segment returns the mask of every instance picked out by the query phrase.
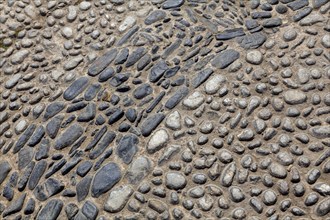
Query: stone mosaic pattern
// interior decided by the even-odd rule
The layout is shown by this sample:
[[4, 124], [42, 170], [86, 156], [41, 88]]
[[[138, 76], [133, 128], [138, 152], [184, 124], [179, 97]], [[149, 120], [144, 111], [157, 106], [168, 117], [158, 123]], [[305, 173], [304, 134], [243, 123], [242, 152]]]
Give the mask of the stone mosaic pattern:
[[295, 219], [330, 219], [330, 0], [212, 0], [97, 0], [93, 1], [75, 0], [0, 0], [0, 219], [34, 219], [41, 220], [64, 219], [84, 220], [125, 219], [250, 219], [288, 220]]

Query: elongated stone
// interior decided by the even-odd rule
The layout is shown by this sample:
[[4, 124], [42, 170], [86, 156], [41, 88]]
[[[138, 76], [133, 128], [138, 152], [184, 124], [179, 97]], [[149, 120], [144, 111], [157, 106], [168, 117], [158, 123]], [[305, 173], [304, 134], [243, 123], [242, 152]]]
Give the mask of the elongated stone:
[[85, 151], [88, 151], [94, 148], [96, 145], [106, 132], [107, 130], [107, 126], [103, 126], [95, 135], [93, 139], [87, 146], [85, 149]]
[[53, 200], [48, 201], [48, 203], [42, 208], [37, 217], [36, 220], [56, 220], [59, 215], [61, 211], [63, 206], [63, 202], [61, 200], [57, 199], [53, 199]]
[[7, 161], [3, 160], [5, 161], [1, 161], [0, 164], [0, 185], [1, 185], [3, 181], [4, 181], [11, 170], [12, 168], [10, 164]]
[[152, 67], [150, 72], [149, 75], [149, 81], [154, 83], [155, 82], [156, 82], [164, 75], [165, 71], [169, 68], [164, 60], [162, 60], [160, 61]]
[[86, 89], [89, 83], [89, 78], [87, 77], [80, 77], [80, 78], [76, 80], [67, 88], [63, 94], [63, 98], [68, 101], [70, 101], [74, 99], [75, 98]]
[[101, 155], [105, 150], [112, 142], [115, 139], [116, 135], [114, 132], [107, 132], [98, 143], [96, 147], [90, 152], [89, 157], [91, 159], [95, 159]]
[[154, 23], [164, 19], [166, 16], [166, 12], [165, 12], [161, 10], [154, 10], [156, 11], [152, 11], [146, 18], [144, 22], [146, 25], [150, 25]]
[[200, 72], [193, 78], [192, 83], [193, 88], [197, 88], [198, 87], [207, 80], [214, 71], [212, 69], [208, 68]]
[[45, 134], [45, 130], [43, 126], [44, 125], [40, 125], [35, 131], [31, 137], [28, 143], [28, 145], [33, 147], [34, 146], [38, 144], [41, 140]]
[[88, 70], [88, 75], [92, 76], [96, 76], [97, 75], [103, 70], [114, 60], [117, 55], [118, 51], [116, 48], [114, 48], [107, 52], [103, 55], [95, 60], [92, 64]]
[[243, 28], [236, 28], [232, 29], [226, 30], [225, 31], [216, 35], [216, 39], [219, 40], [227, 40], [237, 37], [245, 35], [244, 30], [243, 32]]
[[52, 119], [50, 120], [46, 126], [46, 132], [50, 138], [54, 139], [57, 135], [58, 132], [61, 126], [62, 120], [63, 122], [64, 116], [62, 115], [58, 115], [56, 116]]
[[158, 126], [165, 117], [166, 116], [162, 113], [157, 113], [153, 115], [148, 117], [142, 124], [141, 127], [141, 131], [142, 135], [146, 137], [150, 135], [153, 130]]
[[29, 189], [32, 190], [36, 187], [39, 181], [46, 170], [47, 166], [47, 162], [44, 160], [40, 160], [42, 161], [37, 162], [33, 170], [29, 179], [28, 186]]
[[19, 138], [17, 142], [16, 143], [15, 147], [13, 148], [13, 152], [14, 154], [18, 152], [28, 141], [33, 133], [36, 127], [36, 125], [32, 124], [24, 131], [24, 132]]
[[128, 134], [128, 135], [123, 136], [118, 143], [116, 151], [118, 156], [122, 159], [123, 162], [127, 164], [131, 163], [132, 160], [138, 149], [137, 143], [138, 144], [139, 142], [137, 136], [132, 134]]
[[211, 62], [212, 66], [216, 67], [217, 68], [223, 69], [227, 67], [231, 64], [236, 60], [238, 59], [240, 55], [238, 51], [231, 49], [229, 49], [222, 52], [215, 56], [215, 57]]
[[122, 46], [123, 44], [127, 43], [130, 38], [139, 30], [139, 26], [135, 25], [137, 26], [132, 27], [125, 35], [124, 34], [120, 40], [119, 39], [116, 45], [118, 46]]
[[46, 121], [54, 116], [64, 109], [66, 105], [64, 104], [66, 103], [60, 102], [54, 102], [47, 106], [44, 114], [44, 121]]
[[80, 125], [76, 124], [74, 124], [72, 125], [64, 131], [60, 137], [56, 139], [54, 146], [54, 147], [56, 150], [60, 150], [69, 146], [75, 142], [83, 133], [83, 129]]
[[94, 179], [93, 180], [91, 191], [92, 192], [92, 196], [97, 198], [101, 195], [105, 193], [118, 183], [122, 176], [121, 173], [120, 169], [116, 163], [111, 162], [102, 167], [95, 175]]
[[183, 86], [176, 90], [176, 91], [173, 95], [173, 96], [169, 98], [165, 104], [165, 107], [169, 109], [173, 109], [176, 105], [180, 103], [180, 101], [188, 95], [189, 91], [189, 89], [185, 86]]
[[26, 193], [23, 194], [16, 200], [12, 202], [11, 203], [4, 211], [2, 214], [3, 217], [5, 217], [9, 215], [11, 215], [20, 211], [23, 207], [26, 196]]

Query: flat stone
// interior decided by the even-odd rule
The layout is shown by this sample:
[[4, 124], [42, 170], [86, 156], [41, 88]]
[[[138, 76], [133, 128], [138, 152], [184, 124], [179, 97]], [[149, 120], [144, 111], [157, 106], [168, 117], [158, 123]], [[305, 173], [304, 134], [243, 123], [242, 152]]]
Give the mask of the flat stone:
[[5, 161], [1, 161], [0, 164], [0, 184], [4, 183], [2, 182], [4, 181], [11, 170], [12, 168], [10, 164], [7, 161], [3, 160]]
[[84, 200], [88, 195], [89, 193], [92, 180], [92, 176], [89, 175], [89, 176], [84, 177], [81, 181], [77, 183], [76, 187], [77, 197], [77, 201], [80, 202]]
[[252, 34], [240, 37], [239, 36], [236, 40], [242, 48], [247, 49], [256, 49], [260, 47], [267, 39], [267, 37], [263, 34], [259, 32]]
[[146, 119], [144, 121], [141, 126], [141, 131], [142, 135], [146, 137], [150, 135], [155, 128], [162, 122], [165, 117], [166, 116], [162, 113], [157, 113], [150, 116]]
[[208, 68], [204, 70], [203, 70], [196, 74], [196, 75], [192, 80], [192, 84], [193, 88], [197, 88], [209, 78], [214, 71], [212, 69]]
[[116, 48], [110, 50], [100, 57], [95, 60], [89, 68], [88, 71], [88, 75], [92, 76], [96, 76], [97, 75], [103, 70], [116, 58], [118, 51]]
[[44, 121], [46, 121], [54, 116], [64, 109], [66, 105], [64, 102], [56, 102], [49, 104], [46, 108], [44, 115]]
[[68, 101], [70, 101], [74, 99], [75, 98], [86, 89], [89, 83], [89, 78], [87, 77], [80, 77], [80, 78], [76, 80], [67, 88], [63, 94], [63, 98]]
[[243, 28], [235, 28], [233, 29], [228, 29], [223, 32], [216, 35], [216, 39], [219, 40], [227, 40], [235, 38], [240, 36], [244, 36], [245, 34], [243, 30]]
[[326, 138], [330, 138], [330, 125], [326, 125], [322, 126], [318, 126], [310, 128], [310, 131], [313, 136], [317, 138], [323, 139]]
[[275, 163], [273, 162], [269, 167], [269, 171], [271, 175], [277, 178], [284, 179], [287, 175], [287, 171], [285, 167], [277, 163]]
[[147, 145], [147, 149], [148, 153], [152, 154], [158, 151], [164, 147], [167, 143], [169, 139], [169, 136], [166, 130], [165, 129], [162, 129], [155, 131], [150, 138]]
[[141, 182], [151, 171], [151, 167], [152, 163], [151, 162], [147, 157], [141, 156], [137, 158], [131, 163], [131, 164], [125, 176], [131, 184], [137, 184]]
[[129, 55], [127, 59], [127, 61], [125, 65], [127, 67], [133, 66], [136, 63], [147, 53], [147, 51], [145, 47], [139, 47], [131, 53]]
[[164, 60], [162, 60], [158, 62], [151, 68], [149, 75], [149, 81], [154, 83], [156, 82], [164, 75], [165, 71], [169, 69], [169, 68]]
[[120, 140], [117, 146], [117, 151], [116, 149], [117, 154], [122, 160], [123, 162], [127, 164], [131, 163], [132, 160], [134, 156], [138, 150], [138, 146], [136, 145], [140, 142], [139, 141], [136, 135], [130, 134], [123, 136]]
[[108, 191], [115, 185], [118, 183], [122, 176], [121, 173], [119, 166], [115, 163], [111, 162], [103, 166], [95, 175], [93, 181], [91, 190], [92, 194], [93, 197], [97, 198]]
[[86, 218], [86, 219], [90, 220], [94, 220], [96, 219], [99, 212], [98, 208], [97, 207], [94, 203], [90, 201], [86, 201], [83, 206], [81, 210], [81, 212]]
[[145, 83], [141, 85], [134, 90], [133, 93], [134, 98], [138, 99], [142, 99], [147, 96], [151, 94], [153, 91], [153, 89], [149, 84]]
[[[94, 142], [96, 146], [92, 150], [89, 155], [89, 158], [94, 160], [95, 159], [101, 155], [109, 146], [113, 141], [115, 139], [116, 135], [114, 132], [111, 132], [109, 131], [105, 133], [106, 129], [103, 129], [106, 127], [103, 127], [101, 131], [100, 129], [100, 132], [96, 134], [95, 139], [91, 142]], [[90, 145], [85, 149], [91, 149], [89, 148], [93, 146], [91, 145]], [[99, 139], [99, 141], [96, 140]], [[102, 136], [102, 140], [101, 138]], [[96, 144], [97, 142], [97, 146]]]
[[232, 63], [239, 58], [240, 54], [236, 50], [230, 49], [221, 52], [215, 56], [215, 57], [211, 62], [212, 66], [218, 68], [223, 69], [227, 67]]
[[72, 125], [63, 132], [60, 137], [56, 139], [54, 146], [54, 147], [56, 150], [60, 150], [67, 147], [71, 145], [79, 138], [80, 138], [83, 133], [83, 129], [80, 125], [75, 123], [75, 124]]
[[184, 4], [184, 0], [167, 0], [162, 4], [162, 8], [166, 10], [166, 9], [170, 9], [179, 7], [183, 5]]
[[36, 219], [39, 220], [46, 220], [44, 219], [51, 220], [56, 220], [59, 215], [61, 211], [63, 206], [63, 202], [61, 200], [57, 199], [51, 199], [53, 200], [48, 201], [46, 205], [42, 208], [38, 215]]
[[133, 189], [129, 186], [128, 185], [124, 185], [116, 188], [110, 191], [109, 196], [105, 203], [104, 207], [104, 211], [105, 210], [111, 213], [116, 213], [120, 211], [124, 208], [130, 197], [133, 193]]
[[166, 16], [166, 12], [165, 12], [161, 10], [156, 10], [154, 11], [153, 11], [148, 15], [144, 21], [144, 22], [146, 25], [150, 25], [154, 23], [164, 19]]
[[173, 112], [167, 116], [165, 123], [166, 127], [167, 127], [173, 130], [177, 130], [181, 129], [181, 116], [179, 112], [177, 111], [175, 111]]
[[296, 90], [291, 90], [284, 92], [283, 97], [284, 97], [284, 101], [289, 104], [292, 105], [302, 104], [302, 103], [306, 102], [307, 98], [306, 94], [303, 92]]
[[20, 211], [23, 207], [26, 196], [26, 193], [23, 193], [21, 196], [9, 204], [7, 208], [6, 208], [2, 214], [3, 217], [5, 217], [9, 215], [11, 215]]
[[327, 215], [330, 211], [330, 198], [326, 198], [324, 199], [318, 203], [315, 210], [317, 215], [319, 216], [323, 216]]
[[11, 62], [13, 65], [20, 64], [27, 58], [30, 53], [29, 50], [28, 50], [25, 49], [21, 50], [15, 53], [11, 56]]
[[175, 106], [181, 102], [181, 100], [187, 96], [189, 92], [189, 89], [185, 86], [181, 86], [183, 87], [178, 88], [173, 95], [169, 98], [165, 104], [165, 107], [169, 109], [173, 109]]
[[76, 57], [71, 59], [64, 64], [63, 69], [67, 71], [69, 71], [75, 69], [82, 61], [83, 63], [84, 58], [82, 56], [78, 56]]
[[317, 12], [311, 12], [309, 15], [300, 20], [299, 24], [303, 26], [308, 26], [321, 22], [325, 21], [325, 17], [319, 13]]
[[132, 16], [127, 16], [122, 22], [118, 28], [119, 32], [124, 32], [128, 29], [132, 27], [136, 24], [136, 18]]

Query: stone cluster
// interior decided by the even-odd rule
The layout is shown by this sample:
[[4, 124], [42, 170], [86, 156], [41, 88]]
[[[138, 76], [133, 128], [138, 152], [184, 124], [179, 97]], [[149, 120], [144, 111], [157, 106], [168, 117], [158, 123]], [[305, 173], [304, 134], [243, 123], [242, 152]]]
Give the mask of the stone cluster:
[[270, 219], [330, 219], [330, 0], [149, 0], [97, 0], [93, 1], [81, 0], [0, 0], [0, 219], [30, 220], [83, 219], [89, 220], [122, 219], [128, 220], [207, 219]]

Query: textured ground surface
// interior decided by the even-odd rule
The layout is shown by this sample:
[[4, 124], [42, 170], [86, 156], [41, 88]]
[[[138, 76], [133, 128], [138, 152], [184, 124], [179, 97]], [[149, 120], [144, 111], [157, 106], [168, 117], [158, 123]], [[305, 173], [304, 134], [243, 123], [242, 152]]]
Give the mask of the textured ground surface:
[[64, 219], [259, 219], [330, 219], [330, 1], [326, 0], [165, 0], [97, 0], [93, 1], [71, 0], [46, 1], [42, 0], [0, 0], [0, 219], [36, 219], [41, 220]]

